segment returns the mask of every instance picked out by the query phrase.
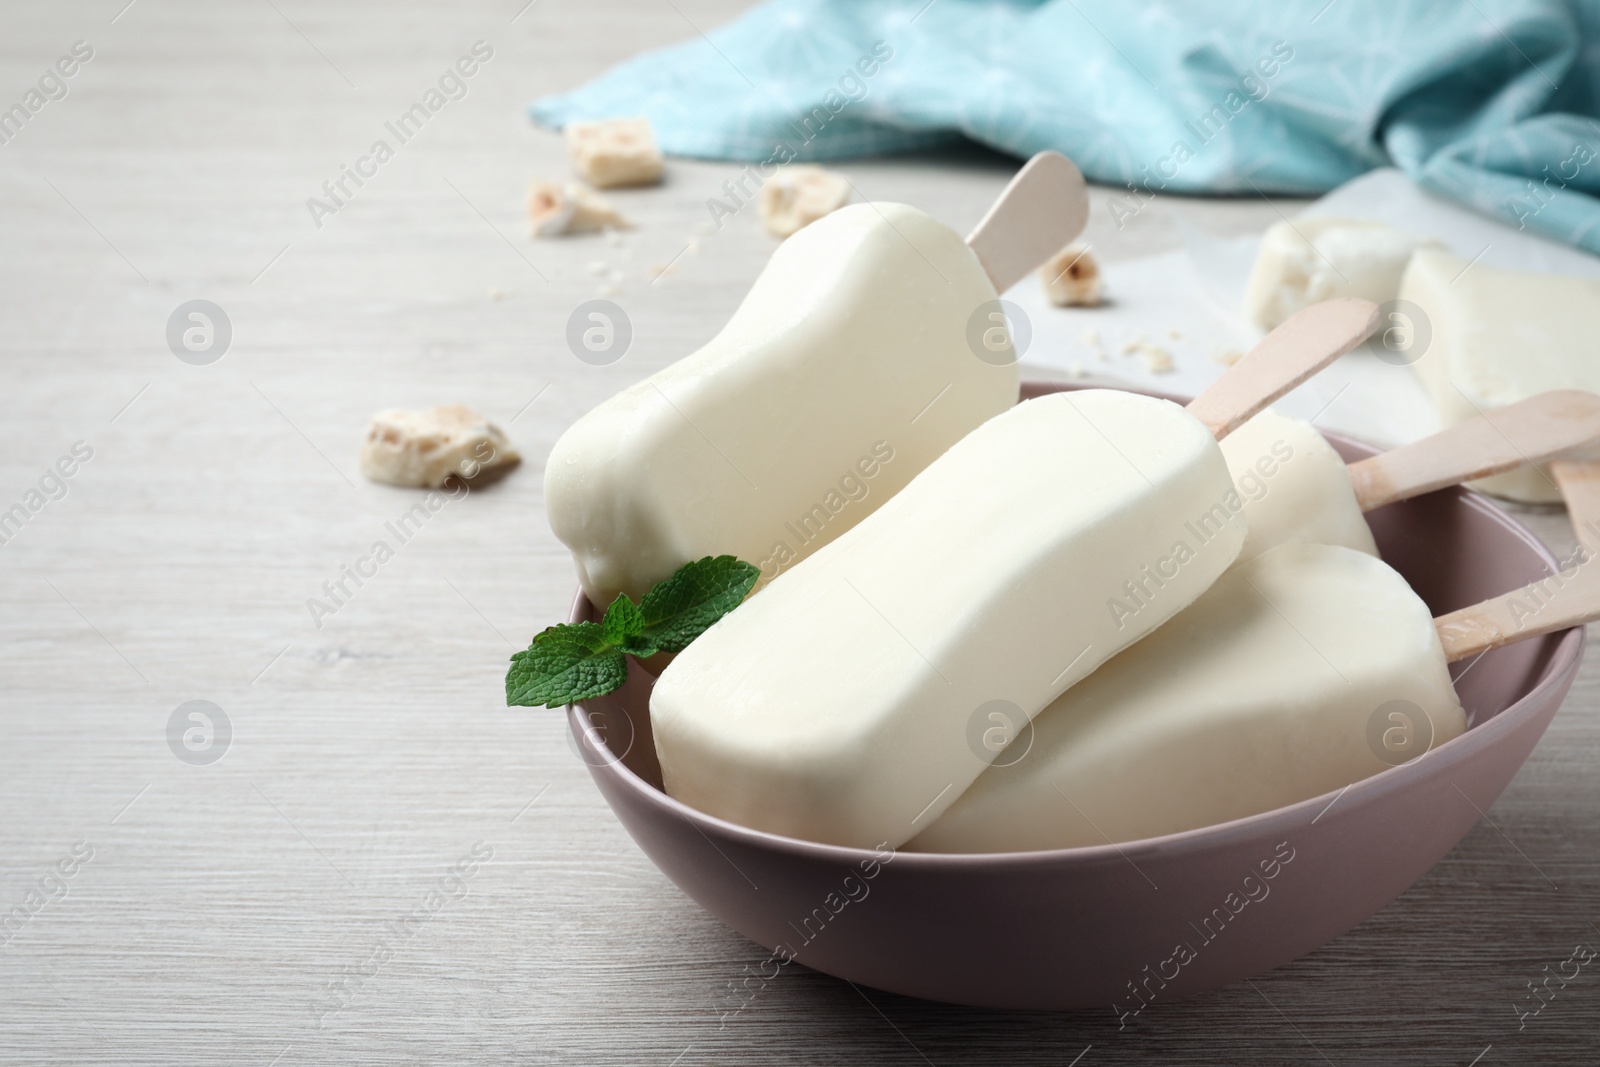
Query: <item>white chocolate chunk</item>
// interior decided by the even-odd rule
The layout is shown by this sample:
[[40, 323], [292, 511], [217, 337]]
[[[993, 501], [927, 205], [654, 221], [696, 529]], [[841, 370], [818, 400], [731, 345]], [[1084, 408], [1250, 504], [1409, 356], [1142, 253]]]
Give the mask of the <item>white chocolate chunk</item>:
[[530, 186], [526, 209], [533, 236], [550, 236], [626, 228], [632, 225], [609, 202], [581, 183], [564, 183], [533, 181]]
[[605, 188], [654, 184], [660, 180], [663, 169], [663, 161], [648, 120], [643, 117], [592, 122], [572, 122], [565, 127], [564, 134], [569, 155], [579, 174], [595, 188]]
[[1158, 345], [1151, 344], [1145, 346], [1139, 351], [1147, 372], [1153, 375], [1158, 375], [1174, 373], [1176, 369], [1176, 365], [1170, 350]]
[[[1422, 311], [1422, 319], [1409, 322], [1410, 309], [1403, 305], [1379, 329], [1400, 340], [1401, 359], [1409, 360], [1432, 397], [1442, 426], [1448, 427], [1551, 389], [1578, 389], [1600, 393], [1600, 362], [1595, 353], [1600, 333], [1600, 280], [1498, 269], [1441, 251], [1418, 252], [1404, 276], [1399, 297]], [[1474, 488], [1528, 503], [1557, 503], [1562, 495], [1545, 467], [1527, 467], [1471, 483]], [[1600, 449], [1574, 452], [1575, 458], [1600, 459]]]
[[403, 486], [440, 487], [453, 474], [470, 479], [489, 469], [518, 461], [521, 457], [502, 429], [464, 405], [457, 404], [421, 411], [387, 410], [374, 415], [359, 454], [362, 474], [374, 481]]
[[767, 232], [775, 236], [787, 237], [809, 224], [845, 206], [850, 200], [851, 188], [847, 180], [841, 175], [811, 165], [793, 165], [779, 168], [761, 187], [759, 197], [760, 213]]
[[1016, 404], [1019, 377], [1011, 348], [977, 355], [968, 336], [971, 320], [996, 294], [975, 255], [956, 233], [915, 208], [886, 203], [851, 205], [811, 224], [780, 245], [731, 320], [705, 347], [613, 397], [578, 420], [557, 442], [546, 466], [545, 489], [550, 527], [572, 551], [581, 583], [593, 604], [609, 604], [620, 591], [637, 597], [688, 561], [728, 553], [758, 565], [769, 579], [855, 525], [966, 433]]
[[1042, 266], [1038, 273], [1049, 301], [1055, 306], [1098, 306], [1101, 302], [1101, 274], [1097, 261], [1087, 245], [1075, 242], [1065, 247]]
[[1356, 297], [1382, 304], [1395, 298], [1406, 263], [1418, 249], [1439, 247], [1439, 242], [1366, 220], [1331, 217], [1311, 217], [1275, 223], [1266, 231], [1250, 277], [1245, 300], [1245, 316], [1265, 330], [1272, 329], [1298, 311], [1317, 302], [1340, 297]]
[[992, 852], [1066, 848], [1136, 840], [1230, 821], [1323, 795], [1375, 774], [1461, 735], [1466, 723], [1429, 610], [1400, 575], [1372, 556], [1335, 546], [1293, 544], [1234, 566], [1189, 608], [1072, 688], [1035, 718], [1027, 753], [997, 759], [942, 817], [909, 844], [915, 851]]
[[650, 701], [655, 741], [668, 794], [709, 814], [758, 829], [842, 846], [899, 845], [940, 815], [984, 768], [972, 738], [985, 706], [1002, 700], [1029, 717], [1094, 668], [1189, 604], [1232, 562], [1245, 536], [1233, 488], [1214, 438], [1198, 420], [1173, 403], [1113, 389], [1056, 393], [1020, 404], [970, 433], [859, 525], [756, 593], [677, 656], [659, 678]]
[[1376, 557], [1379, 553], [1354, 491], [1345, 461], [1310, 423], [1268, 410], [1262, 411], [1222, 441], [1220, 446], [1244, 505], [1248, 534], [1239, 559], [1251, 559], [1278, 545], [1292, 542], [1341, 545]]

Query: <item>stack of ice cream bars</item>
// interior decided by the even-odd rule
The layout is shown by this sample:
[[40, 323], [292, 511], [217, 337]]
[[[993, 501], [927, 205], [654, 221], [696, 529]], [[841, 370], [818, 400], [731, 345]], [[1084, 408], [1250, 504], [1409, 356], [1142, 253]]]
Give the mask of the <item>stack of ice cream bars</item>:
[[1448, 664], [1505, 640], [1433, 613], [1378, 553], [1363, 510], [1574, 451], [1600, 431], [1600, 396], [1554, 387], [1577, 345], [1600, 334], [1600, 284], [1528, 277], [1493, 292], [1434, 284], [1450, 267], [1424, 248], [1402, 282], [1432, 317], [1431, 349], [1414, 362], [1427, 380], [1464, 397], [1495, 393], [1492, 418], [1463, 403], [1442, 412], [1460, 423], [1424, 441], [1348, 466], [1311, 424], [1275, 413], [1266, 405], [1374, 332], [1379, 309], [1349, 295], [1274, 315], [1282, 323], [1188, 407], [1131, 392], [1087, 387], [1024, 400], [997, 297], [1017, 273], [980, 233], [966, 240], [919, 209], [879, 202], [850, 206], [808, 226], [779, 247], [728, 325], [702, 349], [618, 394], [578, 421], [555, 446], [545, 474], [548, 515], [594, 605], [642, 592], [689, 560], [731, 553], [762, 568], [753, 594], [672, 660], [655, 681], [648, 710], [667, 794], [701, 811], [752, 828], [828, 844], [951, 852], [1019, 851], [1121, 842], [1219, 823], [1324, 794], [1445, 744], [1468, 727]]

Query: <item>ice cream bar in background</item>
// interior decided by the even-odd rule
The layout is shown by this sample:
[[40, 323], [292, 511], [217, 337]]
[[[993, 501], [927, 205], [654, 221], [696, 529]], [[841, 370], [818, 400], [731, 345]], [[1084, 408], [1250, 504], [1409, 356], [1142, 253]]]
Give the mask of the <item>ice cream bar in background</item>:
[[1000, 756], [952, 807], [907, 847], [936, 852], [991, 852], [1075, 847], [1136, 840], [1221, 823], [1317, 797], [1424, 754], [1459, 735], [1467, 727], [1446, 666], [1507, 644], [1600, 618], [1600, 580], [1583, 570], [1552, 591], [1549, 579], [1435, 619], [1401, 576], [1373, 557], [1341, 546], [1286, 544], [1233, 567], [1188, 609], [1139, 644], [1119, 655], [1034, 718], [1031, 731], [1012, 731], [1028, 748]]
[[[1450, 426], [1550, 389], [1579, 389], [1600, 393], [1600, 361], [1595, 358], [1596, 337], [1600, 337], [1600, 281], [1501, 269], [1463, 259], [1442, 250], [1422, 250], [1412, 258], [1402, 280], [1393, 323], [1384, 324], [1397, 336], [1398, 358], [1409, 359], [1434, 400], [1442, 425]], [[1553, 503], [1562, 499], [1547, 470], [1521, 469], [1474, 484], [1475, 488], [1526, 502]], [[1590, 450], [1583, 458], [1600, 459], [1600, 450]]]
[[704, 812], [755, 828], [841, 846], [899, 845], [937, 818], [984, 768], [966, 734], [984, 706], [1002, 700], [1030, 717], [1101, 663], [1193, 602], [1234, 560], [1245, 536], [1241, 507], [1216, 439], [1366, 337], [1376, 322], [1376, 306], [1359, 301], [1336, 301], [1306, 310], [1278, 329], [1187, 407], [1112, 389], [1059, 393], [1022, 403], [966, 436], [860, 524], [760, 590], [679, 654], [660, 676], [651, 695], [652, 726], [667, 793]]
[[1338, 544], [1376, 556], [1378, 551], [1355, 495], [1345, 462], [1310, 422], [1283, 415], [1271, 409], [1261, 412], [1220, 444], [1243, 504], [1249, 531], [1239, 559], [1250, 559], [1279, 544], [1293, 542]]
[[1576, 390], [1559, 390], [1537, 395], [1464, 422], [1432, 436], [1347, 465], [1310, 423], [1269, 410], [1261, 412], [1220, 444], [1241, 497], [1249, 531], [1239, 559], [1249, 559], [1277, 545], [1292, 542], [1342, 545], [1376, 556], [1377, 549], [1362, 513], [1441, 488], [1539, 463], [1600, 440], [1600, 395]]
[[1044, 152], [1026, 166], [968, 241], [923, 212], [902, 204], [876, 203], [848, 206], [807, 226], [781, 244], [726, 327], [702, 349], [621, 392], [582, 417], [557, 442], [546, 467], [545, 490], [550, 526], [573, 553], [581, 583], [592, 602], [605, 607], [621, 591], [636, 597], [686, 562], [708, 555], [732, 554], [759, 565], [768, 580], [859, 523], [965, 434], [1017, 403], [1019, 374], [996, 296], [1082, 229], [1088, 207], [1081, 174], [1063, 156]]
[[1313, 303], [1337, 297], [1357, 297], [1381, 304], [1393, 299], [1410, 258], [1419, 248], [1441, 248], [1438, 242], [1368, 220], [1325, 216], [1275, 222], [1265, 233], [1246, 289], [1245, 316], [1264, 329], [1271, 329], [1297, 311]]

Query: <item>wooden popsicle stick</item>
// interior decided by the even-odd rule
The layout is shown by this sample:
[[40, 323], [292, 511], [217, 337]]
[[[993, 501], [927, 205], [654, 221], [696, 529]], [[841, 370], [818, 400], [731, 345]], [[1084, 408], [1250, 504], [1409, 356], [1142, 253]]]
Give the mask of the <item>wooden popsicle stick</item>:
[[[1448, 660], [1453, 662], [1520, 640], [1600, 620], [1600, 572], [1591, 548], [1571, 559], [1569, 568], [1509, 593], [1435, 619], [1435, 625]], [[1585, 533], [1600, 533], [1600, 461], [1556, 460], [1550, 467], [1566, 501], [1570, 522], [1581, 543]]]
[[1600, 535], [1600, 461], [1588, 460], [1558, 460], [1551, 464], [1551, 471], [1563, 495], [1575, 535], [1580, 543], [1586, 542], [1586, 532], [1591, 540]]
[[1366, 300], [1343, 298], [1318, 303], [1301, 310], [1280, 324], [1189, 404], [1186, 409], [1208, 427], [1219, 440], [1266, 407], [1372, 335], [1378, 324], [1378, 306]]
[[1448, 662], [1454, 662], [1521, 640], [1600, 620], [1600, 577], [1591, 565], [1578, 565], [1568, 572], [1555, 574], [1514, 591], [1437, 618], [1434, 622]]
[[1365, 511], [1463, 482], [1508, 471], [1526, 464], [1536, 464], [1600, 438], [1600, 395], [1580, 390], [1560, 390], [1543, 393], [1470, 420], [1423, 439], [1349, 465], [1348, 469], [1360, 508]]
[[1084, 180], [1078, 168], [1066, 157], [1052, 150], [1035, 154], [1014, 177], [966, 240], [999, 293], [1003, 293], [1064, 247], [1084, 229], [1088, 214], [1088, 196]]

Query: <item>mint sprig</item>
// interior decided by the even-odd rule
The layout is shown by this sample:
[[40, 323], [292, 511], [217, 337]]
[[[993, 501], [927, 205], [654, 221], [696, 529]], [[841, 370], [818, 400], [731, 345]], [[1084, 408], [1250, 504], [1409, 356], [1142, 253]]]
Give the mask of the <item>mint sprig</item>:
[[581, 622], [553, 626], [537, 635], [528, 649], [514, 654], [506, 678], [507, 706], [560, 706], [614, 691], [625, 683], [627, 671], [625, 656], [599, 623]]
[[744, 599], [759, 577], [759, 569], [728, 554], [690, 562], [646, 592], [637, 605], [623, 593], [610, 605], [600, 623], [586, 622], [553, 625], [535, 636], [528, 649], [513, 654], [506, 678], [506, 705], [558, 707], [609, 693], [624, 685], [627, 675], [626, 655], [645, 658], [661, 651], [679, 652]]

